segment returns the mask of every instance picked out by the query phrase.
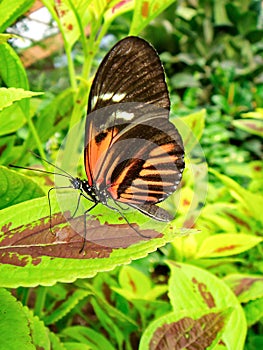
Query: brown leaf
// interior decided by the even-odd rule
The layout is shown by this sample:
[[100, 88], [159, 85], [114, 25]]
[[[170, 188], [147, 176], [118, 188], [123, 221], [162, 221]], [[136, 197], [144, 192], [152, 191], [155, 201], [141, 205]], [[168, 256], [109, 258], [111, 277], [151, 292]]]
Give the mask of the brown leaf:
[[[146, 238], [141, 237], [138, 233], [127, 224], [101, 224], [99, 220], [92, 218], [87, 221], [86, 234], [86, 240], [84, 245], [84, 217], [82, 216], [68, 220], [66, 219], [67, 213], [63, 216], [60, 212], [59, 214], [52, 215], [52, 231], [50, 231], [49, 217], [43, 218], [35, 222], [10, 230], [11, 223], [2, 227], [3, 237], [0, 243], [0, 262], [20, 266], [25, 266], [29, 260], [36, 265], [40, 263], [43, 256], [79, 259], [108, 258], [114, 248], [125, 248]], [[142, 230], [142, 234], [151, 238], [160, 236], [160, 233], [152, 230]]]
[[210, 313], [203, 316], [196, 320], [189, 317], [185, 317], [178, 321], [169, 324], [165, 324], [156, 330], [150, 344], [150, 350], [179, 350], [183, 349], [194, 350], [204, 350], [210, 346], [216, 338], [218, 333], [225, 325], [225, 315], [219, 312], [217, 313]]

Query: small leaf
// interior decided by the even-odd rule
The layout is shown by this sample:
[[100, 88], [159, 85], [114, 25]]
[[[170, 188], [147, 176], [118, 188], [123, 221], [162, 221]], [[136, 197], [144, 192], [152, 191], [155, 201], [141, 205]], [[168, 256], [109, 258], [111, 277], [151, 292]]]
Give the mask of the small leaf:
[[149, 23], [174, 2], [176, 1], [174, 0], [137, 0], [136, 2], [135, 0], [135, 5], [133, 17], [130, 29], [129, 35], [138, 35], [147, 25]]
[[263, 241], [263, 238], [254, 236], [249, 234], [244, 234], [238, 233], [236, 234], [219, 234], [208, 237], [203, 241], [196, 255], [196, 258], [204, 258], [223, 257], [231, 255], [238, 254], [250, 249], [259, 243]]
[[29, 97], [40, 95], [44, 93], [39, 92], [25, 91], [24, 89], [16, 88], [0, 88], [0, 111], [5, 108], [12, 105], [15, 101], [17, 101], [21, 100], [25, 98], [31, 98]]
[[61, 319], [71, 311], [82, 299], [86, 297], [90, 294], [87, 290], [77, 289], [74, 292], [50, 314], [44, 316], [43, 320], [46, 325], [49, 325], [55, 323]]

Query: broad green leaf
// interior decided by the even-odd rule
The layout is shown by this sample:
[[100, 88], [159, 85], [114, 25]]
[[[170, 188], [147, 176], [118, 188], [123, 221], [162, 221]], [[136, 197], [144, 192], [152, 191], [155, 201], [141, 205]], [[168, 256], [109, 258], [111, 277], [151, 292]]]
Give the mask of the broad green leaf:
[[236, 127], [247, 132], [251, 134], [256, 135], [263, 137], [263, 120], [242, 119], [241, 119], [239, 120], [233, 120], [232, 124]]
[[263, 196], [259, 194], [255, 194], [245, 189], [232, 179], [222, 174], [211, 168], [210, 167], [209, 171], [220, 179], [224, 184], [230, 192], [232, 196], [242, 203], [242, 204], [246, 209], [251, 216], [253, 218], [254, 218], [262, 223], [263, 223], [262, 209], [263, 207]]
[[[31, 350], [35, 349], [31, 342], [30, 331], [27, 318], [23, 310], [23, 307], [21, 303], [16, 301], [14, 297], [8, 291], [1, 287], [0, 292], [0, 313], [1, 345], [2, 349], [18, 349]], [[17, 325], [16, 330], [16, 335], [14, 338], [13, 330], [14, 332], [14, 325]]]
[[2, 0], [0, 3], [0, 32], [2, 32], [6, 29], [11, 25], [20, 17], [33, 5], [34, 1], [35, 0]]
[[[19, 302], [17, 302], [10, 292], [6, 291], [3, 287], [0, 290], [0, 315], [1, 343], [0, 347], [3, 349], [15, 349], [32, 350], [39, 348], [46, 350], [50, 349], [50, 345], [47, 330], [42, 322], [37, 317], [33, 316], [32, 312], [30, 311]], [[15, 335], [14, 334], [14, 325], [16, 325]]]
[[4, 167], [0, 166], [0, 199], [1, 197], [0, 205], [0, 209], [1, 209], [35, 198], [39, 197], [44, 196], [43, 190], [33, 181], [29, 178], [17, 172], [8, 169]]
[[82, 326], [71, 326], [73, 327], [68, 327], [64, 329], [61, 333], [62, 336], [76, 340], [76, 347], [73, 347], [73, 349], [77, 349], [78, 343], [82, 343], [84, 347], [80, 349], [86, 349], [85, 345], [89, 345], [89, 349], [99, 350], [100, 349], [115, 350], [113, 346], [111, 345], [110, 341], [105, 338], [101, 333], [94, 330], [93, 329]]
[[17, 101], [21, 100], [25, 98], [31, 98], [29, 97], [40, 95], [44, 93], [37, 92], [27, 91], [23, 89], [17, 88], [0, 88], [0, 111], [5, 108], [12, 105], [15, 101]]
[[[29, 86], [25, 69], [22, 64], [20, 59], [17, 54], [9, 44], [5, 43], [0, 45], [0, 75], [5, 84], [6, 87], [21, 88], [25, 90], [29, 90]], [[24, 99], [18, 102], [18, 103], [26, 117], [29, 113], [29, 99]]]
[[230, 308], [233, 310], [230, 317], [221, 339], [226, 344], [228, 344], [229, 349], [243, 350], [243, 347], [246, 335], [246, 320], [241, 306], [237, 298], [228, 286], [221, 280], [207, 271], [194, 266], [181, 263], [169, 261], [169, 265], [171, 270], [171, 276], [169, 280], [169, 297], [175, 313], [182, 312], [187, 312], [187, 314], [195, 311], [200, 313], [200, 317], [207, 312], [213, 312], [217, 310], [226, 310]]
[[136, 0], [135, 5], [133, 17], [129, 33], [129, 35], [137, 35], [155, 18], [169, 6], [174, 2], [176, 1], [174, 0]]
[[[77, 203], [78, 193], [74, 197], [72, 192], [78, 192], [71, 190], [70, 194], [64, 197], [60, 197], [60, 203], [69, 208], [64, 214], [58, 213], [59, 209], [57, 202], [51, 201], [51, 216], [52, 232], [50, 230], [50, 220], [49, 207], [47, 203], [47, 198], [43, 197], [24, 202], [0, 211], [0, 221], [2, 226], [0, 240], [0, 285], [10, 287], [44, 285], [53, 285], [56, 281], [71, 282], [79, 278], [93, 277], [97, 272], [110, 270], [117, 266], [130, 263], [131, 260], [143, 257], [175, 238], [181, 232], [175, 229], [171, 223], [164, 226], [156, 222], [148, 222], [148, 218], [133, 212], [125, 214], [131, 225], [138, 224], [143, 234], [155, 238], [149, 239], [140, 237], [137, 232], [121, 220], [120, 215], [102, 205], [98, 205], [92, 212], [93, 216], [88, 218], [86, 231], [84, 231], [84, 219], [83, 215], [70, 219], [70, 224], [65, 217], [70, 217], [69, 209], [73, 213]], [[83, 240], [84, 232], [86, 232], [86, 241], [83, 247]]]
[[248, 234], [236, 233], [238, 234], [219, 234], [208, 237], [203, 241], [196, 255], [196, 258], [202, 258], [223, 257], [238, 254], [250, 249], [259, 243], [263, 241], [263, 238], [255, 236]]
[[219, 310], [208, 312], [200, 312], [197, 314], [196, 310], [188, 310], [184, 312], [174, 313], [170, 313], [161, 317], [150, 324], [144, 333], [140, 342], [139, 350], [149, 349], [153, 350], [164, 349], [176, 349], [180, 350], [187, 349], [214, 349], [220, 338], [227, 324], [228, 319], [231, 312], [230, 308], [223, 311]]
[[26, 122], [26, 119], [24, 114], [21, 108], [20, 107], [18, 101], [10, 106], [1, 111], [0, 112], [0, 126], [1, 124], [0, 132], [0, 136], [5, 135], [7, 135], [15, 132], [21, 128]]
[[241, 303], [246, 303], [255, 299], [263, 297], [263, 277], [260, 275], [238, 274], [230, 274], [225, 277], [224, 280], [227, 284], [232, 290], [238, 298]]

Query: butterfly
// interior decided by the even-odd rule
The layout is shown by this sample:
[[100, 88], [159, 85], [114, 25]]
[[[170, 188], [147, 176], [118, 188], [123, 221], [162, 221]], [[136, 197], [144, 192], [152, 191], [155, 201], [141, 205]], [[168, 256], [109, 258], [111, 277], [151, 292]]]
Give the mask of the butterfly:
[[109, 204], [109, 200], [113, 200], [117, 204], [125, 204], [158, 221], [168, 222], [174, 219], [172, 215], [156, 204], [162, 201], [175, 191], [181, 180], [184, 167], [184, 149], [182, 139], [176, 128], [169, 120], [170, 101], [163, 68], [159, 57], [155, 49], [146, 40], [133, 36], [129, 36], [118, 42], [108, 53], [102, 61], [93, 80], [89, 97], [85, 131], [85, 143], [84, 158], [87, 180], [81, 180], [80, 186], [82, 193], [95, 203], [89, 210], [90, 212], [99, 202], [115, 210], [120, 211]]
[[[89, 97], [85, 129], [84, 161], [87, 180], [72, 176], [64, 170], [41, 158], [62, 173], [53, 173], [68, 178], [72, 188], [79, 190], [80, 194], [77, 207], [72, 217], [76, 214], [81, 196], [94, 203], [84, 212], [84, 244], [86, 236], [86, 215], [100, 203], [119, 213], [122, 217], [140, 236], [150, 238], [141, 233], [131, 225], [120, 209], [122, 204], [127, 205], [158, 221], [169, 222], [174, 218], [169, 212], [157, 205], [164, 200], [175, 191], [181, 181], [184, 168], [184, 149], [182, 139], [175, 126], [169, 120], [170, 101], [163, 68], [159, 57], [155, 49], [146, 40], [133, 36], [129, 36], [118, 42], [108, 53], [102, 61], [98, 69], [92, 84]], [[51, 229], [51, 215], [50, 194], [51, 190], [60, 188], [54, 187], [49, 190], [48, 195], [50, 214], [50, 231]], [[51, 173], [46, 171], [26, 168], [32, 170]], [[19, 166], [9, 165], [16, 168], [24, 168]], [[117, 205], [111, 205], [112, 201]]]

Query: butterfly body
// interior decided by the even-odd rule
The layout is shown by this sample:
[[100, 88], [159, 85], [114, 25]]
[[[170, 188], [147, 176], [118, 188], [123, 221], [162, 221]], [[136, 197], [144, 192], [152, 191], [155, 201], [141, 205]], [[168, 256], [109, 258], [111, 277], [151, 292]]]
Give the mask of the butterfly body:
[[100, 65], [94, 79], [89, 97], [88, 110], [85, 133], [85, 149], [84, 156], [87, 181], [82, 183], [82, 189], [95, 204], [101, 203], [113, 209], [109, 204], [110, 199], [119, 204], [124, 203], [159, 221], [171, 221], [174, 217], [156, 204], [162, 201], [175, 191], [181, 179], [184, 166], [184, 153], [182, 140], [176, 128], [169, 120], [170, 101], [161, 62], [154, 48], [144, 40], [137, 37], [127, 37], [116, 44], [106, 56]]

